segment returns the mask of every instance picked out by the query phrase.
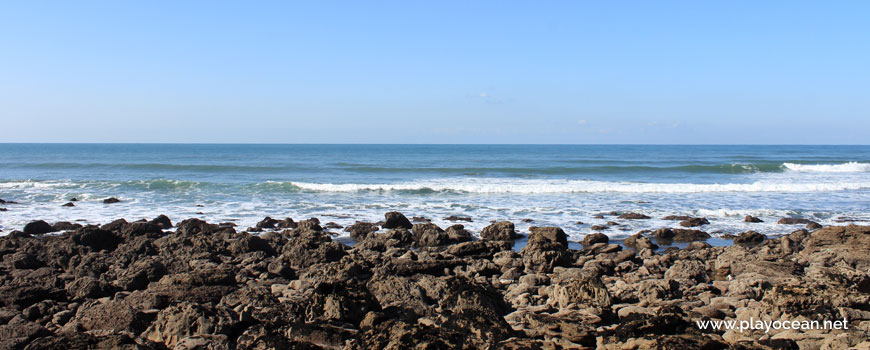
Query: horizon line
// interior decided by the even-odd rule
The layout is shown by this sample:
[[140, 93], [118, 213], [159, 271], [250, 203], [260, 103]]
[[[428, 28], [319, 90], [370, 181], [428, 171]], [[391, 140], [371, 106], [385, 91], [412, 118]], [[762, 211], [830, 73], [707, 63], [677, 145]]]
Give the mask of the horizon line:
[[870, 146], [870, 144], [793, 144], [737, 143], [733, 144], [717, 143], [704, 144], [678, 143], [663, 143], [659, 144], [641, 143], [271, 143], [241, 142], [0, 142], [0, 145], [370, 145], [423, 146]]

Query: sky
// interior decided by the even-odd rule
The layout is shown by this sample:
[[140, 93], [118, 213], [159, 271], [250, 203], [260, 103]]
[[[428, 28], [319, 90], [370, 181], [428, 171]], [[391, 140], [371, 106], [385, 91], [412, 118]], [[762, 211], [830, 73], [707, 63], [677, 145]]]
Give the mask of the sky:
[[679, 144], [869, 144], [870, 126], [870, 2], [862, 1], [436, 1], [369, 2], [297, 1], [1, 1], [0, 6], [0, 142], [394, 143]]

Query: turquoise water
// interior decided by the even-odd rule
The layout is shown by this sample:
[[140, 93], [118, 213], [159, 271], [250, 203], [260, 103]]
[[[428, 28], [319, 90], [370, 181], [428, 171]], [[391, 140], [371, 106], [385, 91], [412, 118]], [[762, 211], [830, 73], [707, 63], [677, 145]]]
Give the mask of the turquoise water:
[[[678, 146], [592, 145], [214, 145], [185, 144], [0, 144], [0, 198], [21, 203], [2, 205], [8, 210], [0, 213], [0, 230], [20, 229], [28, 220], [103, 222], [120, 217], [132, 220], [166, 214], [175, 219], [195, 217], [250, 226], [264, 216], [303, 218], [315, 216], [344, 225], [360, 220], [381, 220], [385, 211], [398, 210], [409, 216], [425, 216], [444, 226], [450, 223], [442, 219], [450, 215], [469, 215], [475, 221], [463, 224], [477, 230], [493, 220], [535, 220], [521, 225], [560, 225], [576, 239], [591, 231], [590, 226], [614, 219], [594, 219], [596, 213], [614, 211], [638, 211], [655, 219], [628, 223], [604, 232], [618, 238], [644, 228], [675, 226], [675, 222], [657, 220], [664, 215], [678, 214], [706, 216], [712, 223], [704, 229], [716, 234], [740, 232], [748, 228], [779, 234], [796, 228], [773, 224], [781, 216], [803, 216], [826, 224], [849, 219], [868, 219], [870, 207], [870, 146]], [[760, 216], [766, 223], [750, 226], [741, 222], [745, 214]], [[104, 205], [100, 201], [110, 195], [122, 199], [122, 204]], [[60, 206], [74, 196], [80, 200], [73, 209]]]

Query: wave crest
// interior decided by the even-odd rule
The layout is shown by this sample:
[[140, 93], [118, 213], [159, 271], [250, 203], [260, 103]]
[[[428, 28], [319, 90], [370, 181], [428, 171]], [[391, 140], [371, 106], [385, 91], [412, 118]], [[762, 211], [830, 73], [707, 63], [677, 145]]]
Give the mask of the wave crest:
[[523, 180], [479, 179], [472, 181], [465, 179], [445, 179], [415, 182], [388, 184], [343, 184], [321, 183], [291, 182], [290, 184], [303, 190], [322, 192], [396, 191], [405, 192], [426, 192], [495, 193], [539, 194], [554, 193], [685, 193], [720, 192], [822, 192], [865, 189], [870, 189], [870, 182], [816, 183], [789, 183], [767, 182], [716, 184], [662, 183], [616, 182], [577, 180]]
[[837, 172], [841, 173], [846, 172], [870, 172], [870, 163], [861, 163], [853, 161], [848, 163], [836, 164], [808, 164], [784, 163], [783, 166], [786, 170], [801, 172]]

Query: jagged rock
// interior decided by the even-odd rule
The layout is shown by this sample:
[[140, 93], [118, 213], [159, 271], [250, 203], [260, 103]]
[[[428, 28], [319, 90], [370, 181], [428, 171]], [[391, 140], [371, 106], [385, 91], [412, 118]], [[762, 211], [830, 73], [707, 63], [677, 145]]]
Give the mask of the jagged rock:
[[389, 212], [385, 214], [385, 221], [383, 225], [381, 225], [383, 228], [388, 229], [399, 228], [412, 229], [413, 225], [411, 223], [402, 213], [398, 212]]
[[584, 237], [581, 243], [585, 247], [589, 247], [597, 243], [608, 243], [610, 238], [606, 235], [598, 233], [592, 233], [594, 234], [589, 234]]
[[618, 216], [619, 219], [637, 220], [642, 219], [650, 219], [650, 217], [646, 215], [638, 213], [634, 213], [630, 212], [628, 213], [624, 213]]
[[[217, 336], [229, 334], [235, 325], [239, 322], [238, 317], [233, 311], [184, 302], [180, 304], [174, 305], [160, 311], [155, 321], [141, 334], [148, 340], [163, 344], [169, 348], [173, 348], [180, 344], [186, 346], [186, 338], [200, 336]], [[224, 343], [226, 339], [221, 337], [219, 343]]]
[[782, 218], [776, 223], [779, 224], [792, 225], [799, 224], [803, 225], [811, 223], [812, 221], [807, 219], [801, 218]]
[[460, 216], [452, 215], [447, 217], [443, 219], [449, 221], [459, 221], [472, 222], [472, 218], [467, 216]]
[[746, 215], [744, 219], [744, 222], [751, 223], [760, 223], [764, 221], [759, 218], [754, 216], [748, 215]]
[[551, 272], [555, 266], [566, 266], [570, 264], [571, 256], [567, 250], [567, 235], [559, 227], [531, 227], [529, 238], [527, 245], [523, 247], [520, 253], [523, 257], [523, 262], [526, 272]]
[[379, 227], [373, 223], [363, 222], [357, 222], [343, 229], [345, 232], [349, 232], [351, 237], [355, 240], [360, 241], [366, 238], [370, 235], [378, 231]]
[[653, 231], [651, 235], [658, 240], [668, 241], [689, 242], [700, 240], [704, 240], [711, 237], [707, 233], [699, 230], [679, 229], [664, 228]]
[[709, 224], [709, 221], [705, 218], [691, 218], [681, 221], [679, 224], [684, 227], [696, 227]]
[[481, 238], [486, 240], [509, 241], [514, 240], [517, 236], [514, 224], [509, 221], [502, 221], [487, 226], [482, 229], [481, 234]]
[[73, 231], [82, 227], [84, 227], [80, 224], [67, 222], [63, 221], [64, 222], [58, 222], [51, 226], [53, 227], [54, 231]]
[[762, 243], [766, 238], [764, 235], [754, 231], [746, 231], [735, 237], [733, 241], [735, 244], [746, 245], [756, 245]]
[[417, 247], [431, 247], [445, 245], [450, 242], [449, 234], [433, 223], [419, 223], [412, 226], [415, 239], [413, 244]]
[[631, 247], [639, 251], [646, 249], [656, 250], [658, 247], [656, 244], [652, 243], [648, 237], [644, 237], [640, 234], [636, 234], [626, 238], [623, 242], [624, 245]]
[[170, 229], [174, 226], [173, 225], [170, 219], [165, 215], [160, 215], [149, 222], [156, 225], [162, 229]]
[[24, 226], [23, 231], [25, 234], [34, 235], [38, 235], [57, 231], [53, 227], [46, 222], [42, 220], [37, 221], [33, 221], [29, 223]]

